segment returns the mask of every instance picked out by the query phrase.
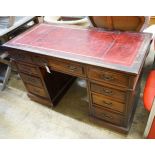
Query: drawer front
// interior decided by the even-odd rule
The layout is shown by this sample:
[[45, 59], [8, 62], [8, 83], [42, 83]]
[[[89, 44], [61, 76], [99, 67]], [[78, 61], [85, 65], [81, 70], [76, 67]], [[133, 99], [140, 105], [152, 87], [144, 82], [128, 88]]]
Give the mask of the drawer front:
[[103, 82], [116, 85], [121, 86], [128, 87], [129, 85], [129, 77], [122, 73], [123, 74], [119, 73], [116, 72], [112, 71], [111, 71], [104, 69], [100, 70], [102, 69], [98, 69], [93, 67], [89, 67], [88, 70], [88, 77], [91, 79], [97, 80]]
[[31, 56], [30, 56], [27, 54], [21, 52], [17, 52], [11, 55], [15, 60], [19, 60], [20, 61], [32, 63], [32, 61]]
[[127, 94], [125, 92], [115, 89], [108, 87], [102, 86], [97, 84], [91, 83], [90, 86], [91, 91], [102, 94], [103, 95], [109, 98], [111, 98], [117, 101], [125, 103], [126, 101], [126, 96]]
[[92, 98], [93, 102], [94, 105], [98, 105], [104, 107], [114, 110], [118, 111], [119, 112], [123, 113], [125, 109], [125, 104], [120, 103], [106, 98], [100, 95], [98, 95], [92, 94]]
[[36, 64], [40, 66], [44, 66], [48, 64], [48, 61], [45, 57], [41, 56], [32, 55], [32, 61], [35, 65]]
[[51, 66], [51, 68], [55, 68], [56, 70], [61, 71], [68, 73], [70, 73], [74, 75], [76, 75], [85, 76], [84, 67], [80, 65], [75, 63], [65, 62], [53, 60], [50, 60], [49, 62], [49, 66]]
[[31, 84], [35, 86], [43, 88], [41, 87], [43, 87], [41, 79], [37, 77], [31, 76], [21, 73], [20, 74], [20, 75], [23, 81], [27, 83]]
[[105, 120], [111, 123], [116, 124], [118, 125], [123, 126], [123, 124], [124, 120], [122, 116], [118, 114], [112, 113], [102, 108], [92, 107], [91, 109], [92, 113], [94, 116], [103, 120]]
[[47, 95], [44, 89], [33, 86], [29, 84], [26, 84], [26, 87], [29, 92], [36, 95], [44, 97], [47, 97]]
[[17, 63], [18, 70], [25, 73], [36, 75], [38, 75], [38, 71], [37, 68], [30, 66], [25, 65], [23, 64], [19, 64]]

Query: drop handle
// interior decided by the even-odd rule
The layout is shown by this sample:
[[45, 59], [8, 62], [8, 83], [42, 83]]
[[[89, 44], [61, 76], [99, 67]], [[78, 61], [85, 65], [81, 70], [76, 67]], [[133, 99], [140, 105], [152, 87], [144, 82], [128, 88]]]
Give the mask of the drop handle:
[[77, 68], [77, 67], [69, 65], [67, 65], [67, 68], [72, 71], [76, 70]]
[[112, 90], [104, 89], [103, 88], [103, 93], [107, 95], [112, 95], [113, 94]]
[[106, 81], [110, 81], [114, 80], [114, 77], [112, 76], [103, 74], [102, 76], [101, 74], [101, 78]]
[[109, 119], [113, 119], [113, 117], [106, 114], [102, 113], [102, 116]]
[[108, 106], [112, 106], [112, 103], [111, 102], [107, 102], [103, 101], [103, 105], [104, 104]]

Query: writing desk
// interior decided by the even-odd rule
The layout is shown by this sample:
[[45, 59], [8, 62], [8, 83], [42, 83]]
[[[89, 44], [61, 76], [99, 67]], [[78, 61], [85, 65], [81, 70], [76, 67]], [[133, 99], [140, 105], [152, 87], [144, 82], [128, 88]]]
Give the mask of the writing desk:
[[139, 94], [139, 81], [143, 66], [150, 46], [152, 35], [147, 33], [112, 32], [96, 28], [82, 29], [77, 27], [57, 26], [42, 23], [36, 26], [15, 38], [3, 45], [3, 46], [10, 54], [24, 83], [28, 93], [28, 96], [33, 100], [48, 106], [55, 106], [65, 93], [76, 77], [86, 79], [87, 83], [87, 89], [89, 96], [89, 109], [91, 116], [92, 116], [101, 120], [103, 124], [116, 130], [124, 133], [128, 131], [131, 124], [137, 101], [137, 98]]

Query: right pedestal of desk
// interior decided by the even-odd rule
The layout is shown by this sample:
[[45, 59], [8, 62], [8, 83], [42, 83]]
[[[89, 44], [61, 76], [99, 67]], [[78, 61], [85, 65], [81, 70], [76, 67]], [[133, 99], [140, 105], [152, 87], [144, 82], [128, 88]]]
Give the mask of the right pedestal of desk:
[[91, 115], [101, 120], [105, 120], [102, 123], [109, 127], [114, 128], [115, 130], [127, 133], [129, 130], [138, 101], [140, 92], [140, 87], [139, 83], [140, 79], [139, 75], [133, 75], [121, 72], [118, 72], [114, 70], [99, 68], [90, 66], [87, 69], [88, 76], [90, 80], [88, 82], [90, 102], [90, 111]]

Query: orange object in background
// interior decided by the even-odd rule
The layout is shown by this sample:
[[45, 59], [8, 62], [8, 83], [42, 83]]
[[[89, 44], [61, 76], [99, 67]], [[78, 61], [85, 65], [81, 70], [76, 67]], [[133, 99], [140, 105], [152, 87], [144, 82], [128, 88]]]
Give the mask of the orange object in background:
[[148, 138], [149, 139], [155, 139], [155, 70], [154, 70], [150, 72], [148, 77], [146, 83], [143, 96], [143, 100], [145, 109], [150, 112], [148, 120], [145, 131], [144, 132], [144, 137]]
[[154, 70], [150, 72], [145, 85], [143, 98], [144, 104], [145, 109], [150, 112], [151, 110], [152, 105], [154, 97], [155, 97], [155, 70]]

